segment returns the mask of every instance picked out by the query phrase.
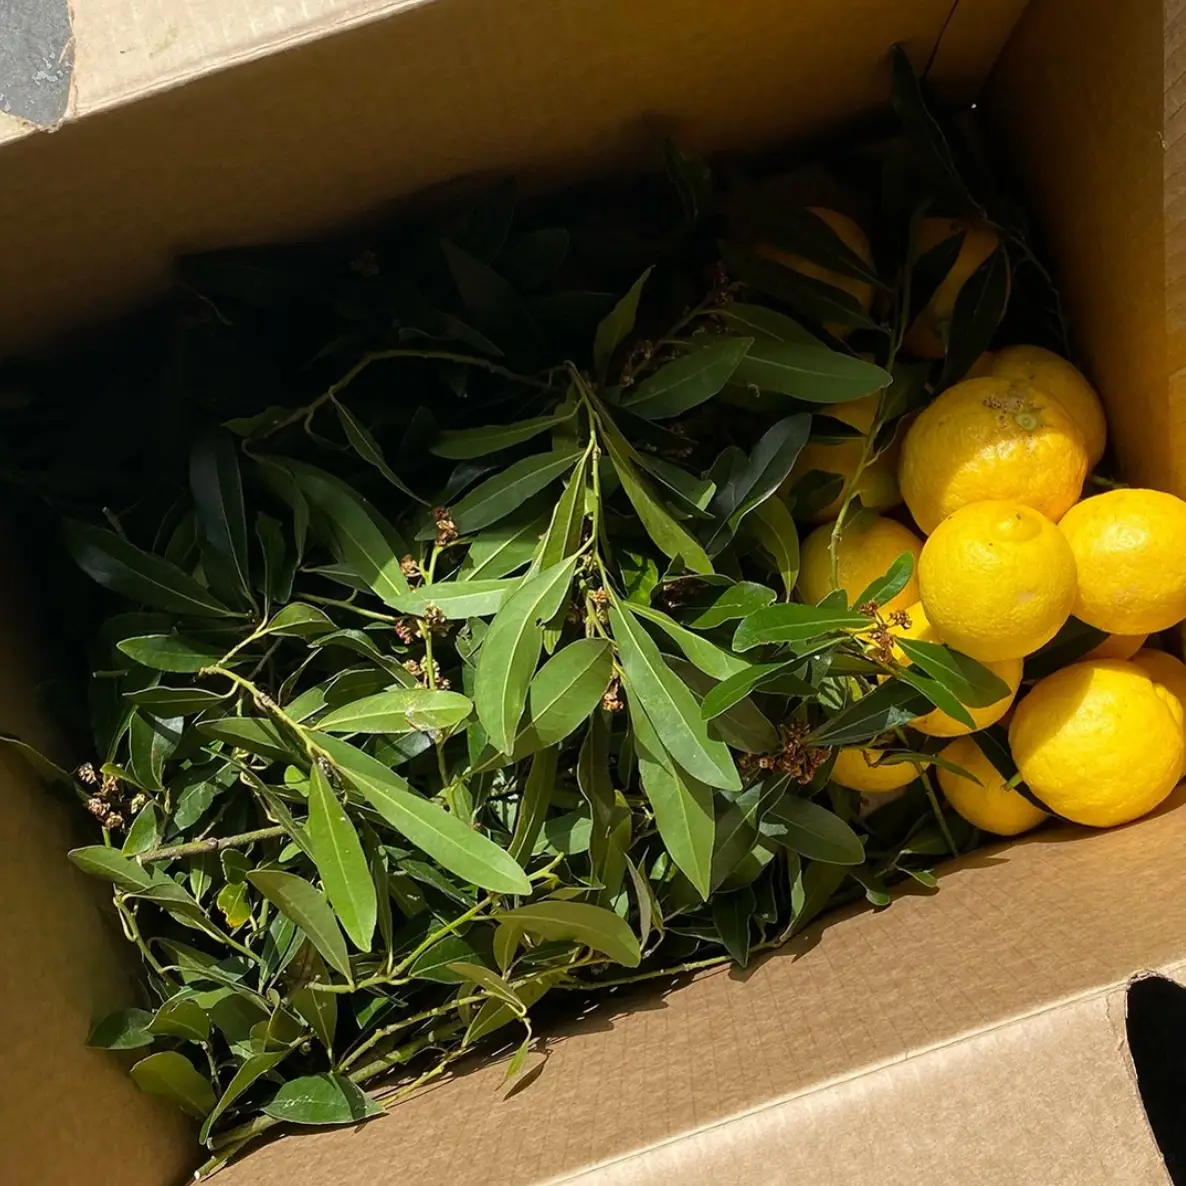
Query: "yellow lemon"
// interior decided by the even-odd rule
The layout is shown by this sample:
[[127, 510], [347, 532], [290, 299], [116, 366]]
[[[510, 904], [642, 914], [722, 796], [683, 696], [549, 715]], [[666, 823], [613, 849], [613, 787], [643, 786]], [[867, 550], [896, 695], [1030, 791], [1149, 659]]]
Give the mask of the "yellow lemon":
[[1057, 522], [1079, 498], [1087, 471], [1087, 454], [1082, 435], [1068, 413], [1052, 397], [1027, 384], [997, 377], [965, 380], [944, 392], [916, 418], [903, 440], [899, 477], [903, 498], [920, 528], [929, 535], [946, 516], [967, 504], [989, 499], [1014, 501], [1032, 507]]
[[[955, 737], [983, 729], [999, 721], [1012, 705], [1022, 678], [1024, 660], [1017, 658], [985, 663], [986, 667], [1009, 687], [1009, 693], [992, 704], [984, 707], [968, 707], [967, 711], [974, 721], [972, 729], [958, 721], [942, 710], [937, 708], [911, 722], [912, 727], [929, 736]], [[911, 625], [905, 627], [891, 627], [891, 633], [904, 638], [937, 643], [942, 641], [931, 625], [920, 600], [906, 610]], [[908, 664], [910, 659], [895, 647], [897, 660]]]
[[1151, 680], [1167, 689], [1186, 710], [1186, 665], [1174, 656], [1162, 651], [1151, 649], [1144, 649], [1138, 651], [1132, 658], [1132, 662], [1148, 675]]
[[1082, 825], [1108, 827], [1128, 822], [1150, 812], [1170, 793], [1180, 776], [1186, 756], [1181, 705], [1174, 695], [1133, 663], [1105, 660], [1076, 663], [1041, 680], [1016, 708], [1009, 730], [1010, 747], [1020, 774], [1036, 797], [1054, 812]]
[[1050, 641], [1066, 621], [1075, 599], [1076, 579], [1074, 556], [1057, 526], [1039, 512], [1018, 503], [987, 501], [965, 506], [943, 521], [928, 539], [918, 562], [920, 598], [931, 626], [946, 644], [984, 663], [1025, 657]]
[[1110, 634], [1091, 650], [1082, 656], [1082, 660], [1107, 659], [1123, 660], [1132, 658], [1140, 649], [1148, 638], [1147, 634], [1126, 635]]
[[[916, 570], [923, 543], [913, 532], [895, 521], [877, 516], [860, 516], [845, 527], [837, 548], [838, 570], [838, 587], [845, 592], [851, 605], [874, 580], [883, 576], [897, 557], [908, 551], [915, 559]], [[832, 591], [829, 547], [833, 525], [825, 524], [814, 531], [804, 540], [801, 551], [798, 589], [805, 604], [816, 604]], [[918, 599], [918, 584], [915, 571], [902, 591], [882, 607], [886, 612], [904, 608]]]
[[940, 786], [953, 809], [968, 822], [981, 830], [1004, 836], [1013, 836], [1035, 828], [1047, 818], [1047, 814], [1009, 786], [972, 738], [964, 737], [943, 748], [940, 756], [968, 771], [978, 779], [979, 784], [939, 766], [937, 775]]
[[859, 747], [844, 747], [837, 752], [831, 780], [842, 786], [865, 793], [887, 793], [905, 786], [917, 779], [920, 773], [919, 765], [911, 762], [897, 762], [891, 763], [880, 761], [879, 750]]
[[999, 241], [997, 233], [992, 226], [984, 222], [939, 218], [925, 218], [920, 223], [914, 245], [915, 255], [920, 257], [943, 242], [961, 233], [964, 237], [958, 256], [951, 268], [911, 326], [905, 338], [905, 346], [915, 355], [925, 358], [943, 358], [946, 348], [946, 335], [960, 290], [976, 270], [997, 248]]
[[1117, 489], [1085, 499], [1066, 513], [1059, 527], [1072, 548], [1078, 570], [1078, 591], [1073, 613], [1084, 622], [1110, 633], [1130, 634], [1159, 632], [1176, 624], [1186, 616], [1186, 502], [1162, 491], [1139, 489]]
[[[834, 444], [808, 443], [801, 451], [783, 488], [785, 494], [805, 475], [813, 470], [841, 476], [847, 486], [857, 469], [864, 446], [863, 436]], [[863, 470], [855, 488], [863, 506], [873, 510], [889, 509], [901, 502], [897, 474], [900, 440], [896, 441]], [[864, 435], [868, 434], [877, 412], [879, 392], [860, 399], [821, 408], [821, 412], [855, 428]], [[844, 493], [843, 489], [829, 504], [810, 516], [810, 521], [817, 523], [835, 519], [840, 511]]]
[[989, 373], [1002, 378], [1024, 382], [1047, 394], [1060, 403], [1080, 429], [1087, 449], [1089, 467], [1094, 467], [1104, 454], [1107, 432], [1104, 410], [1097, 392], [1074, 365], [1057, 354], [1037, 346], [1015, 345], [998, 350], [988, 362]]

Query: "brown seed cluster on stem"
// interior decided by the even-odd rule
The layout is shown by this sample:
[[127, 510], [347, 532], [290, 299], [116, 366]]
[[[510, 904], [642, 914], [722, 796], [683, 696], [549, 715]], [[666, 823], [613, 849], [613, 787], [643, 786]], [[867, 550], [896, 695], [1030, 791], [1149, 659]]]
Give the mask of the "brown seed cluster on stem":
[[625, 702], [623, 698], [620, 677], [615, 674], [612, 678], [608, 687], [602, 698], [601, 705], [604, 710], [611, 712], [621, 712], [625, 707]]
[[86, 803], [86, 810], [105, 828], [111, 831], [124, 829], [128, 815], [134, 816], [148, 803], [148, 797], [140, 791], [128, 798], [124, 786], [114, 775], [98, 773], [92, 763], [87, 762], [74, 771], [76, 780], [92, 792]]
[[459, 537], [459, 533], [453, 520], [450, 509], [442, 506], [434, 509], [432, 513], [437, 531], [435, 542], [437, 547], [445, 547], [456, 541]]
[[782, 744], [780, 750], [768, 754], [743, 756], [740, 763], [743, 773], [768, 772], [788, 774], [801, 784], [809, 783], [828, 755], [828, 749], [806, 746], [805, 741], [811, 727], [804, 721], [791, 721], [781, 727], [779, 731]]

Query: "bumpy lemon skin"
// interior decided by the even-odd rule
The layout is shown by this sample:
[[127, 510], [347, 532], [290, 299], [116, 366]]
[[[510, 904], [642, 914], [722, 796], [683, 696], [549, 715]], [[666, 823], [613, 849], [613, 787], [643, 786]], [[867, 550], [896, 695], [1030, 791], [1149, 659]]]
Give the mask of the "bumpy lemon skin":
[[1088, 827], [1107, 828], [1132, 821], [1155, 809], [1177, 784], [1186, 754], [1181, 703], [1162, 684], [1154, 683], [1140, 667], [1124, 661], [1105, 660], [1076, 663], [1041, 680], [1016, 708], [1008, 731], [1011, 751], [1021, 776], [1035, 796], [1055, 813]]
[[965, 506], [943, 521], [927, 541], [918, 562], [920, 599], [932, 628], [944, 643], [984, 663], [1023, 658], [1053, 639], [1068, 617], [1077, 592], [1074, 556], [1057, 526], [1032, 508], [1011, 502], [986, 501]]
[[867, 794], [885, 794], [899, 789], [918, 779], [920, 772], [919, 765], [909, 762], [885, 763], [878, 761], [878, 752], [874, 749], [855, 747], [844, 747], [837, 752], [831, 778], [838, 785]]
[[1077, 561], [1078, 591], [1073, 613], [1084, 622], [1109, 633], [1124, 634], [1157, 633], [1186, 618], [1186, 502], [1170, 494], [1152, 489], [1116, 489], [1083, 500], [1068, 511], [1059, 525]]
[[[974, 724], [971, 728], [938, 708], [910, 722], [913, 728], [929, 736], [956, 737], [978, 731], [998, 722], [1009, 710], [1019, 689], [1023, 673], [1023, 659], [1018, 658], [986, 663], [987, 667], [1010, 688], [1009, 693], [992, 704], [984, 707], [966, 707]], [[941, 642], [927, 618], [921, 600], [905, 610], [911, 624], [906, 627], [891, 626], [891, 633], [897, 636], [925, 642]], [[895, 648], [895, 656], [899, 662], [909, 664], [910, 660], [900, 648]]]
[[[765, 243], [757, 248], [758, 253], [808, 277], [822, 282], [849, 294], [866, 313], [871, 309], [875, 290], [871, 283], [834, 271], [803, 257]], [[869, 241], [863, 229], [850, 217], [838, 211], [824, 207], [809, 207], [863, 263], [872, 268], [873, 262]], [[851, 331], [851, 326], [836, 323], [824, 323], [823, 328], [834, 337], [843, 338]]]
[[[782, 489], [783, 494], [789, 492], [802, 477], [812, 470], [839, 475], [849, 483], [859, 464], [864, 445], [863, 439], [855, 438], [835, 444], [808, 443], [801, 451]], [[899, 438], [865, 468], [855, 486], [855, 493], [860, 497], [862, 506], [875, 511], [890, 509], [902, 501], [897, 479], [901, 442]], [[867, 436], [876, 415], [880, 393], [875, 393], [860, 399], [823, 407], [822, 412], [855, 428]], [[807, 518], [808, 522], [819, 523], [834, 520], [841, 510], [843, 491], [836, 498]]]
[[1014, 836], [1033, 829], [1049, 818], [1047, 814], [1010, 787], [971, 737], [962, 737], [941, 750], [940, 756], [966, 770], [978, 779], [977, 783], [942, 767], [938, 768], [937, 776], [941, 789], [953, 809], [970, 824], [984, 831], [1003, 836]]
[[1068, 413], [1052, 397], [1026, 384], [996, 377], [965, 380], [946, 390], [916, 418], [903, 440], [898, 480], [905, 503], [922, 531], [929, 535], [944, 518], [968, 503], [993, 499], [1015, 501], [1031, 507], [1057, 522], [1079, 498], [1088, 468], [1086, 447], [1080, 431]]
[[1087, 451], [1089, 467], [1093, 467], [1100, 461], [1106, 448], [1107, 430], [1104, 410], [1099, 395], [1079, 370], [1067, 360], [1041, 347], [1025, 345], [1003, 347], [992, 356], [987, 365], [989, 374], [1030, 384], [1058, 401], [1073, 419], [1082, 433]]
[[996, 230], [986, 222], [939, 218], [925, 218], [920, 222], [913, 252], [920, 257], [943, 242], [963, 232], [964, 238], [955, 262], [908, 330], [904, 343], [908, 351], [921, 358], [936, 359], [944, 357], [947, 332], [960, 290], [976, 270], [997, 248], [999, 240]]
[[[845, 527], [837, 549], [839, 586], [846, 594], [851, 605], [871, 582], [884, 575], [900, 554], [908, 552], [915, 557], [915, 570], [922, 550], [922, 541], [907, 528], [893, 520], [877, 517], [856, 520]], [[804, 540], [801, 549], [798, 588], [805, 604], [816, 604], [832, 591], [829, 553], [832, 525], [826, 524], [815, 530]], [[880, 608], [887, 612], [904, 608], [919, 599], [916, 571], [901, 592]]]
[[1132, 662], [1148, 675], [1153, 682], [1166, 688], [1186, 710], [1186, 664], [1172, 655], [1160, 650], [1150, 649], [1142, 649], [1130, 658]]

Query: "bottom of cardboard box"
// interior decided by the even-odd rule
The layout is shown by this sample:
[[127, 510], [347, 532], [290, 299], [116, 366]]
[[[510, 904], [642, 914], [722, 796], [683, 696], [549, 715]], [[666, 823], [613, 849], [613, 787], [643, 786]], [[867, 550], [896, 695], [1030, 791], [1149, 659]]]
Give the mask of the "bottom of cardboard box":
[[544, 1066], [528, 1087], [505, 1098], [502, 1063], [478, 1064], [398, 1105], [393, 1113], [358, 1129], [287, 1136], [251, 1154], [224, 1174], [225, 1186], [347, 1186], [397, 1178], [426, 1186], [533, 1186], [544, 1183], [876, 1183], [880, 1184], [1041, 1182], [1046, 1186], [1148, 1186], [1169, 1181], [1141, 1103], [1125, 1035], [1126, 990], [1134, 976], [1154, 971], [1180, 980], [1186, 972], [1186, 813], [1182, 789], [1156, 816], [1109, 833], [1052, 827], [1004, 848], [981, 850], [942, 869], [938, 893], [904, 889], [886, 912], [859, 911], [833, 916], [750, 970], [720, 970], [681, 987], [635, 988], [594, 1008], [585, 1018], [542, 1042]]

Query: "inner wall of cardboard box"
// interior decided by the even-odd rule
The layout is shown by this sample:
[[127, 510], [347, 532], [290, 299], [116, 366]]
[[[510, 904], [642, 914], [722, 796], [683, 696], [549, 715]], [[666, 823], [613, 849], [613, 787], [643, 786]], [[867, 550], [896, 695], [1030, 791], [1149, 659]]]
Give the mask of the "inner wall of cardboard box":
[[[1175, 256], [1167, 237], [1162, 134], [1166, 106], [1163, 10], [1152, 0], [1120, 6], [1111, 0], [1033, 0], [980, 99], [994, 148], [1017, 169], [1067, 300], [1077, 345], [1104, 396], [1122, 468], [1131, 479], [1186, 494], [1186, 400], [1176, 407], [1168, 397], [1180, 345], [1166, 330], [1167, 259]], [[90, 1019], [126, 1000], [125, 976], [110, 933], [94, 912], [95, 894], [59, 857], [66, 847], [66, 823], [43, 805], [39, 789], [5, 759], [6, 808], [0, 841], [8, 854], [0, 878], [9, 911], [5, 929], [8, 971], [0, 981], [0, 1005], [21, 1023], [6, 1047], [8, 1072], [0, 1089], [0, 1181], [65, 1183], [84, 1173], [92, 1180], [149, 1186], [174, 1180], [189, 1163], [189, 1144], [173, 1114], [138, 1096], [112, 1061], [80, 1045]], [[817, 96], [813, 109], [826, 126], [834, 109], [856, 115], [851, 100], [812, 74], [811, 34], [842, 20], [846, 37], [830, 36], [827, 68], [851, 77], [886, 79], [883, 55], [895, 33], [889, 14], [876, 22], [877, 46], [854, 30], [850, 45], [859, 60], [846, 59], [847, 17], [830, 19], [808, 4], [796, 19], [805, 25], [799, 60], [781, 62], [784, 77]], [[29, 605], [14, 597], [3, 641], [3, 728], [36, 736], [24, 691], [40, 674], [21, 637]], [[732, 116], [735, 139], [771, 141], [790, 119], [763, 111], [748, 122], [740, 110]], [[987, 66], [971, 51], [955, 70], [979, 79]], [[555, 155], [563, 163], [578, 163], [582, 150], [568, 143]], [[62, 178], [56, 200], [86, 206], [87, 193], [64, 193]], [[62, 1122], [73, 1132], [66, 1142], [53, 1134]], [[463, 128], [455, 132], [453, 148], [470, 141]], [[87, 291], [86, 302], [100, 302], [104, 294]], [[312, 176], [318, 167], [309, 160], [300, 166]], [[80, 270], [67, 283], [85, 286]]]

